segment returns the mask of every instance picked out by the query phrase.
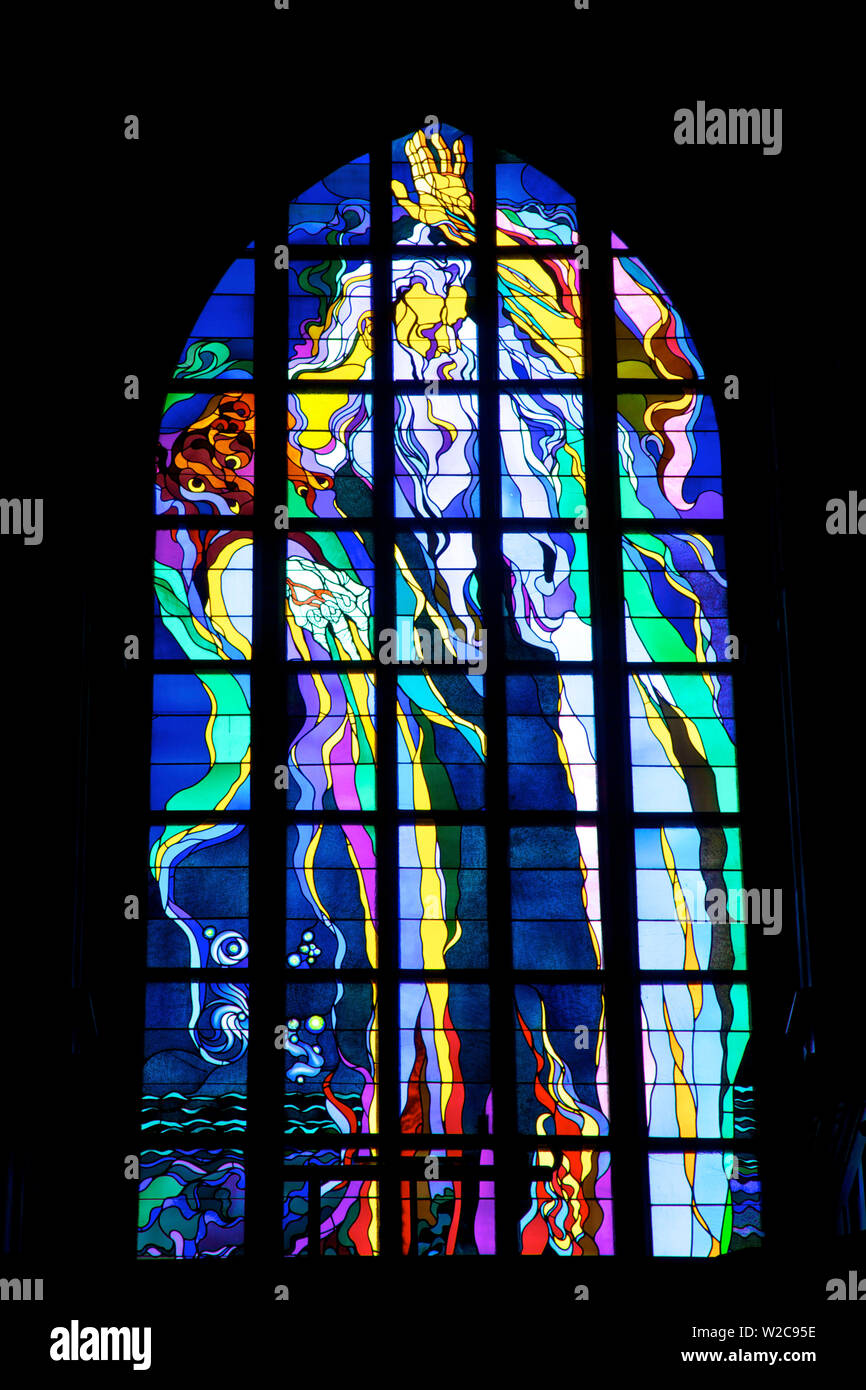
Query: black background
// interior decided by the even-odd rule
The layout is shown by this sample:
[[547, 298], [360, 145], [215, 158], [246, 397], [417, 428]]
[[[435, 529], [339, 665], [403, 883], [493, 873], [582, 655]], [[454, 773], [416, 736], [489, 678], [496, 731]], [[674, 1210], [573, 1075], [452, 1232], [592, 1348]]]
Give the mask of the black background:
[[[852, 1356], [859, 1308], [826, 1301], [825, 1281], [866, 1263], [856, 1239], [835, 1237], [813, 1141], [816, 1117], [863, 1092], [862, 797], [862, 536], [828, 536], [826, 502], [864, 486], [857, 425], [859, 228], [854, 209], [860, 159], [851, 37], [842, 8], [601, 4], [581, 13], [564, 0], [509, 6], [272, 4], [255, 2], [88, 12], [45, 27], [21, 62], [29, 78], [25, 103], [10, 120], [5, 176], [15, 242], [7, 264], [9, 291], [26, 290], [20, 319], [8, 310], [5, 495], [46, 499], [42, 546], [3, 536], [5, 837], [6, 1145], [24, 1178], [23, 1249], [3, 1258], [3, 1272], [46, 1279], [45, 1304], [2, 1308], [2, 1324], [31, 1365], [70, 1375], [47, 1359], [48, 1329], [70, 1320], [154, 1327], [155, 1367], [320, 1369], [329, 1375], [494, 1367], [499, 1349], [548, 1375], [625, 1367], [666, 1370], [692, 1342], [691, 1325], [814, 1324], [820, 1369]], [[785, 582], [805, 897], [814, 979], [815, 1060], [773, 1075], [797, 981], [792, 926], [753, 958], [764, 1000], [766, 1117], [776, 1184], [767, 1188], [776, 1236], [765, 1252], [713, 1262], [452, 1261], [446, 1268], [324, 1262], [312, 1274], [212, 1265], [139, 1267], [126, 1252], [135, 1204], [121, 1161], [136, 1145], [123, 1088], [135, 1093], [141, 1013], [133, 967], [139, 948], [119, 907], [134, 871], [124, 826], [146, 797], [146, 685], [121, 652], [126, 633], [147, 631], [151, 465], [161, 394], [175, 352], [228, 261], [251, 240], [257, 214], [276, 186], [292, 194], [375, 144], [423, 124], [427, 112], [533, 162], [605, 216], [674, 297], [712, 376], [739, 375], [741, 401], [718, 404], [732, 540], [732, 607], [746, 648], [738, 682], [744, 810], [766, 826], [767, 871], [792, 886], [781, 713], [780, 578]], [[783, 108], [783, 151], [674, 145], [674, 111], [696, 105]], [[141, 377], [141, 401], [122, 400], [126, 374]], [[140, 116], [141, 140], [123, 139], [126, 114]], [[272, 1302], [277, 1278], [290, 1284], [289, 1303]], [[590, 1302], [574, 1302], [576, 1283], [589, 1285]]]

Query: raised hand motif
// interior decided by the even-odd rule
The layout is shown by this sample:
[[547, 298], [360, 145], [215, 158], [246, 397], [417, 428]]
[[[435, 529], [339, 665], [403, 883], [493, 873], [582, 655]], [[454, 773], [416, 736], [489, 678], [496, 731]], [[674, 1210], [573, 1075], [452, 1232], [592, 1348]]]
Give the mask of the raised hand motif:
[[448, 239], [458, 245], [466, 245], [475, 242], [473, 198], [465, 183], [466, 159], [464, 144], [459, 137], [455, 139], [453, 153], [439, 133], [428, 137], [419, 129], [405, 145], [415, 189], [416, 202], [400, 180], [392, 180], [392, 189], [399, 204], [415, 220], [432, 227], [439, 227]]

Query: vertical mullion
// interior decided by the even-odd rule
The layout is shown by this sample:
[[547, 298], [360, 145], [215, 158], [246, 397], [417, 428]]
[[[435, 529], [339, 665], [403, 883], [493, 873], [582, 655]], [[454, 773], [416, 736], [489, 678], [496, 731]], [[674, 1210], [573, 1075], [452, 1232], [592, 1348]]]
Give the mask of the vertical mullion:
[[511, 940], [507, 743], [506, 738], [504, 623], [502, 610], [503, 568], [499, 520], [501, 507], [498, 370], [498, 295], [495, 234], [495, 150], [482, 139], [476, 139], [473, 147], [476, 239], [476, 316], [478, 328], [478, 437], [482, 526], [479, 532], [481, 607], [487, 634], [484, 713], [487, 741], [485, 773], [487, 844], [487, 907], [489, 959], [491, 1076], [493, 1095], [493, 1141], [495, 1160], [495, 1217], [497, 1255], [515, 1254], [520, 1208], [520, 1181], [523, 1158], [516, 1148], [517, 1112]]
[[[378, 938], [377, 1005], [378, 1043], [378, 1126], [383, 1142], [379, 1148], [380, 1252], [384, 1255], [400, 1255], [402, 1247], [399, 1171], [399, 1100], [398, 915], [397, 772], [396, 667], [379, 663], [376, 668], [376, 777], [377, 799], [376, 865]], [[373, 341], [373, 399], [375, 643], [384, 627], [395, 627], [394, 520], [394, 392], [391, 332], [392, 316], [390, 146], [377, 143], [370, 155]]]
[[275, 1047], [275, 1028], [285, 1021], [284, 885], [285, 817], [281, 814], [283, 793], [275, 789], [274, 768], [286, 760], [284, 572], [284, 535], [273, 526], [275, 506], [286, 503], [285, 431], [288, 309], [286, 272], [275, 268], [274, 248], [285, 241], [287, 214], [280, 186], [271, 194], [266, 193], [255, 241], [254, 364], [256, 423], [256, 455], [252, 687], [250, 885], [250, 1009], [247, 1148], [247, 1252], [258, 1261], [281, 1257], [284, 1053]]
[[619, 1255], [640, 1256], [650, 1252], [645, 1110], [641, 1072], [640, 1001], [636, 932], [635, 867], [622, 574], [617, 435], [617, 370], [609, 227], [595, 219], [595, 190], [587, 183], [587, 216], [581, 215], [581, 238], [589, 249], [589, 267], [581, 273], [591, 334], [587, 388], [587, 496], [599, 801], [599, 861], [604, 943], [607, 1040], [610, 1075], [610, 1117], [615, 1248]]
[[318, 1165], [308, 1164], [306, 1176], [308, 1197], [308, 1237], [307, 1252], [309, 1256], [315, 1259], [321, 1257], [321, 1197], [322, 1181], [327, 1179], [327, 1175]]

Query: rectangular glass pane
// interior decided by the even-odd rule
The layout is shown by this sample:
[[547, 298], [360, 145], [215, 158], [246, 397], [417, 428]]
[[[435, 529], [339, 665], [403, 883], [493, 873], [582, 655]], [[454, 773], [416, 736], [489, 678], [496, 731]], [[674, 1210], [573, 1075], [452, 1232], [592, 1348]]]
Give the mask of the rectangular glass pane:
[[539, 246], [556, 245], [573, 246], [579, 243], [575, 199], [556, 182], [533, 167], [501, 152], [497, 152], [496, 175], [496, 239], [498, 245]]
[[254, 262], [253, 258], [240, 258], [233, 263], [205, 304], [184, 347], [173, 376], [187, 380], [251, 378], [253, 373]]
[[425, 1151], [418, 1167], [426, 1176], [402, 1181], [401, 1186], [403, 1254], [416, 1256], [479, 1255], [495, 1254], [495, 1203], [494, 1182], [483, 1179], [493, 1162], [492, 1150], [464, 1152], [458, 1157], [444, 1148]]
[[726, 1152], [649, 1154], [649, 1174], [652, 1211], [652, 1254], [658, 1256], [712, 1257], [762, 1245], [761, 1184], [757, 1159], [751, 1154]]
[[517, 810], [595, 811], [597, 804], [593, 684], [591, 675], [572, 674], [536, 673], [506, 676], [507, 741], [509, 804]]
[[623, 255], [613, 258], [613, 272], [618, 373], [620, 377], [654, 377], [666, 379], [703, 379], [704, 373], [694, 343], [672, 301], [639, 259]]
[[397, 245], [449, 246], [470, 244], [475, 241], [473, 179], [473, 139], [451, 126], [432, 118], [426, 126], [392, 141], [392, 240]]
[[369, 1134], [377, 1125], [378, 1049], [376, 986], [369, 982], [321, 981], [310, 978], [293, 981], [287, 986], [285, 1030], [278, 1035], [285, 1057], [285, 1129], [286, 1137], [318, 1142], [328, 1149], [333, 1135]]
[[492, 1123], [490, 1011], [488, 985], [444, 982], [406, 983], [399, 985], [401, 1124], [403, 1133], [475, 1134], [487, 1132]]
[[366, 532], [340, 531], [301, 532], [292, 530], [287, 541], [286, 598], [287, 650], [288, 660], [299, 661], [372, 659], [373, 654], [374, 594], [374, 563], [372, 534]]
[[461, 672], [434, 668], [418, 674], [402, 670], [398, 672], [397, 710], [398, 808], [421, 811], [462, 810], [475, 811], [484, 807], [484, 765], [486, 758], [486, 736], [483, 715], [483, 677], [468, 670]]
[[147, 941], [147, 966], [197, 969], [218, 966], [246, 966], [248, 962], [249, 916], [249, 832], [244, 826], [220, 824], [153, 826], [150, 836]]
[[288, 271], [289, 315], [288, 375], [292, 379], [369, 379], [372, 375], [372, 350], [371, 267], [369, 261], [337, 258], [320, 261], [290, 259]]
[[639, 957], [641, 969], [709, 970], [746, 968], [746, 933], [740, 917], [742, 883], [740, 832], [728, 826], [666, 826], [636, 828], [635, 837]]
[[485, 968], [488, 963], [487, 919], [487, 860], [485, 832], [483, 826], [453, 826], [419, 823], [398, 827], [400, 940], [400, 964], [403, 969]]
[[569, 1149], [557, 1154], [540, 1149], [530, 1155], [529, 1205], [521, 1219], [519, 1254], [524, 1255], [610, 1255], [614, 1253], [611, 1190], [611, 1157], [608, 1151]]
[[394, 497], [395, 515], [427, 519], [443, 517], [458, 519], [480, 515], [480, 493], [477, 432], [477, 396], [465, 394], [454, 395], [438, 394], [434, 396], [396, 396], [395, 401], [395, 486]]
[[626, 654], [629, 661], [705, 663], [728, 660], [731, 649], [728, 639], [727, 604], [724, 541], [721, 536], [690, 532], [655, 535], [647, 533], [627, 533], [623, 539], [623, 571], [625, 602]]
[[363, 245], [370, 241], [370, 188], [369, 155], [365, 154], [337, 169], [290, 201], [289, 208], [289, 245], [321, 244], [336, 245]]
[[502, 380], [582, 378], [585, 372], [579, 264], [576, 260], [551, 258], [537, 261], [502, 258], [498, 263], [499, 301], [499, 372]]
[[515, 985], [515, 1033], [518, 1131], [530, 1135], [597, 1137], [608, 1132], [607, 1066], [604, 1025], [604, 1001], [602, 985], [541, 982]]
[[234, 1134], [246, 1128], [248, 1013], [248, 985], [239, 981], [185, 980], [147, 984], [145, 995], [145, 1027], [142, 1110], [142, 1130], [190, 1136], [204, 1129]]
[[253, 576], [253, 540], [250, 531], [173, 529], [156, 531], [154, 570], [154, 659], [244, 661], [252, 656]]
[[618, 395], [618, 439], [622, 517], [691, 521], [723, 516], [719, 435], [711, 397], [686, 392], [675, 395], [625, 393]]
[[375, 673], [326, 671], [308, 674], [294, 671], [289, 674], [289, 741], [286, 767], [288, 807], [304, 811], [331, 810], [349, 812], [376, 809], [375, 765], [376, 759]]
[[287, 467], [289, 516], [303, 520], [312, 516], [330, 519], [365, 517], [373, 512], [372, 396], [350, 392], [308, 393], [289, 393], [287, 400]]
[[153, 679], [153, 713], [151, 769], [151, 807], [174, 811], [249, 810], [250, 738], [250, 676], [223, 671], [204, 674], [156, 674]]
[[630, 730], [634, 807], [636, 811], [737, 812], [738, 804], [731, 676], [706, 674], [634, 674], [629, 681]]
[[421, 663], [438, 667], [465, 662], [478, 667], [478, 674], [483, 676], [486, 647], [479, 600], [478, 577], [480, 562], [477, 538], [468, 532], [447, 533], [397, 532], [395, 548], [397, 624], [387, 654], [391, 661]]
[[443, 260], [426, 258], [394, 261], [392, 267], [392, 297], [394, 316], [392, 336], [394, 379], [398, 381], [469, 381], [477, 379], [477, 330], [474, 314], [474, 276], [469, 260], [455, 257]]
[[284, 1182], [283, 1216], [283, 1249], [286, 1256], [301, 1257], [310, 1254], [310, 1213], [312, 1189], [317, 1189], [319, 1224], [317, 1253], [322, 1256], [351, 1255], [374, 1256], [380, 1253], [379, 1182], [337, 1165], [344, 1156], [357, 1157], [357, 1151], [342, 1151], [331, 1154], [306, 1155], [308, 1166], [304, 1176], [295, 1175]]
[[138, 1212], [138, 1259], [228, 1258], [242, 1255], [244, 1246], [245, 1170], [243, 1154], [237, 1149], [148, 1149], [141, 1152]]
[[375, 828], [359, 824], [327, 825], [289, 825], [287, 832], [286, 907], [286, 947], [288, 967], [300, 974], [317, 969], [376, 968], [378, 951], [376, 909]]
[[253, 393], [224, 390], [214, 394], [207, 392], [172, 392], [167, 395], [160, 427], [155, 490], [155, 510], [157, 515], [250, 515], [253, 510], [255, 427], [255, 404]]
[[572, 530], [549, 531], [535, 530], [530, 532], [503, 533], [501, 543], [506, 569], [506, 655], [512, 659], [554, 658], [558, 660], [589, 661], [592, 657], [587, 537], [585, 533]]
[[752, 1094], [747, 1050], [750, 1033], [749, 1004], [747, 985], [695, 980], [687, 984], [644, 984], [641, 990], [644, 1068], [648, 1130], [651, 1137], [711, 1138], [743, 1138], [738, 1119], [751, 1131], [753, 1127]]
[[540, 825], [511, 828], [510, 837], [513, 963], [516, 969], [581, 970], [600, 968], [602, 963], [597, 831], [595, 827]]
[[586, 518], [586, 466], [583, 399], [578, 395], [524, 395], [509, 392], [500, 398], [500, 444], [502, 487], [502, 516], [509, 518], [560, 518], [573, 521]]

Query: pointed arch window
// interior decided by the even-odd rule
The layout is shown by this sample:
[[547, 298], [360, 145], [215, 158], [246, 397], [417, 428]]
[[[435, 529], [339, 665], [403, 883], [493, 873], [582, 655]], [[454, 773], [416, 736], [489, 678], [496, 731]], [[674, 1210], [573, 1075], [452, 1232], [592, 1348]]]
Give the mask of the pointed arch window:
[[446, 125], [413, 132], [342, 167], [290, 201], [288, 228], [266, 223], [226, 271], [181, 350], [165, 398], [155, 492], [153, 714], [140, 1251], [142, 1258], [463, 1254], [716, 1256], [762, 1239], [749, 1058], [749, 989], [744, 928], [735, 911], [742, 879], [719, 439], [710, 381], [681, 316], [646, 266], [610, 229], [589, 236], [572, 195], [534, 167]]

